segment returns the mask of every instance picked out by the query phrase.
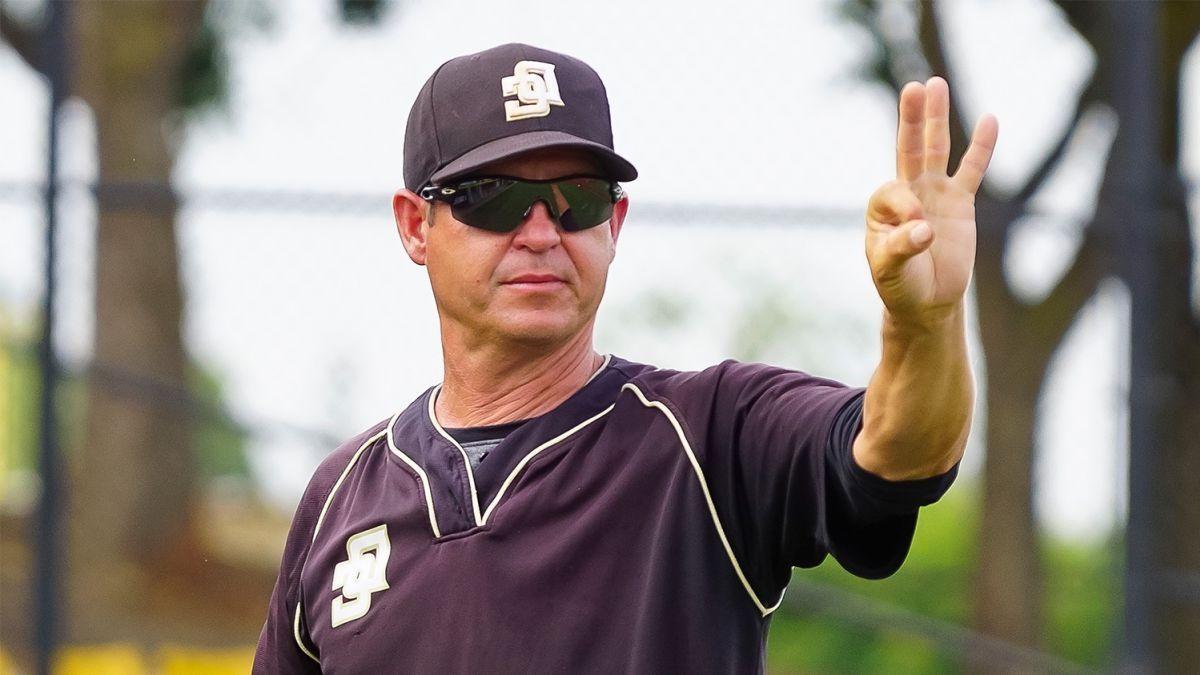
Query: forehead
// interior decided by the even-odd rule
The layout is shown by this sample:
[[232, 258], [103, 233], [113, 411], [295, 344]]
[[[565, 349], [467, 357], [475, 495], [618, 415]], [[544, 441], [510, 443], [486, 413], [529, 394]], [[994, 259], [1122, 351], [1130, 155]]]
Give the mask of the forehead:
[[603, 176], [604, 174], [600, 164], [591, 153], [583, 150], [569, 149], [543, 149], [532, 151], [486, 165], [474, 173], [478, 175], [504, 175], [537, 180], [552, 178], [568, 175], [585, 173]]

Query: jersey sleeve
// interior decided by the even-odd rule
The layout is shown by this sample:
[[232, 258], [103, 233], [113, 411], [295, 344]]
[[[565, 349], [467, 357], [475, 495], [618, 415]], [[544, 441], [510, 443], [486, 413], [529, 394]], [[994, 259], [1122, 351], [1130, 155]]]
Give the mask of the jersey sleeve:
[[956, 468], [944, 476], [922, 481], [891, 482], [867, 472], [854, 462], [850, 449], [862, 422], [862, 398], [865, 390], [802, 372], [772, 366], [728, 360], [703, 371], [662, 376], [655, 387], [676, 410], [703, 467], [707, 484], [730, 544], [753, 586], [765, 597], [776, 597], [789, 580], [792, 566], [815, 567], [831, 553], [847, 571], [871, 579], [893, 574], [907, 556], [919, 507], [937, 500], [952, 482]]
[[278, 576], [268, 604], [267, 616], [258, 641], [252, 670], [253, 674], [319, 674], [321, 670], [313, 652], [300, 609], [300, 575], [312, 541], [313, 530], [322, 501], [318, 469], [301, 499], [294, 516], [287, 538]]
[[341, 445], [318, 466], [309, 482], [296, 509], [286, 541], [278, 576], [268, 604], [267, 616], [258, 641], [252, 671], [256, 675], [294, 675], [320, 673], [319, 653], [310, 639], [301, 602], [300, 578], [310, 549], [320, 512], [334, 484], [353, 453], [369, 436], [381, 429], [384, 423], [380, 423]]
[[860, 577], [876, 579], [891, 575], [901, 566], [910, 547], [917, 520], [919, 507], [934, 503], [950, 488], [958, 473], [958, 463], [942, 474], [917, 480], [891, 481], [865, 470], [855, 461], [852, 451], [853, 442], [862, 427], [862, 413], [865, 390], [859, 389], [859, 393], [844, 405], [835, 417], [826, 447], [826, 531], [825, 546], [844, 568]]

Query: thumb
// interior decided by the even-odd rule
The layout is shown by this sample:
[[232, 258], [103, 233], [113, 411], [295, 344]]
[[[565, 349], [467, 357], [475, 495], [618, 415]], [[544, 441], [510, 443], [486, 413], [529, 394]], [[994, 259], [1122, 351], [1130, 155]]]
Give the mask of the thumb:
[[910, 258], [928, 249], [934, 240], [934, 233], [927, 220], [920, 219], [914, 219], [894, 228], [885, 238], [882, 248], [883, 258], [882, 262], [885, 269], [895, 269], [900, 267]]

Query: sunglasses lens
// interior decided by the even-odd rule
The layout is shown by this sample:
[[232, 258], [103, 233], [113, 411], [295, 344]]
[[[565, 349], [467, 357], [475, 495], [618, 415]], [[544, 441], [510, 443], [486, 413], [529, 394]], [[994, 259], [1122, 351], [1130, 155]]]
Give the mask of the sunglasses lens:
[[532, 202], [528, 191], [520, 182], [511, 180], [495, 180], [468, 189], [464, 195], [452, 204], [452, 212], [458, 220], [474, 227], [497, 232], [510, 232], [519, 225]]
[[606, 180], [591, 178], [580, 178], [563, 181], [555, 184], [570, 208], [560, 216], [560, 222], [567, 231], [578, 231], [599, 225], [611, 217], [613, 204], [610, 192], [610, 185]]
[[544, 201], [566, 231], [577, 231], [593, 227], [609, 219], [612, 211], [612, 200], [609, 181], [586, 177], [568, 179], [550, 183], [527, 182], [510, 179], [493, 179], [473, 185], [462, 191], [451, 203], [454, 217], [468, 225], [495, 232], [510, 232], [520, 225], [532, 205], [538, 201]]

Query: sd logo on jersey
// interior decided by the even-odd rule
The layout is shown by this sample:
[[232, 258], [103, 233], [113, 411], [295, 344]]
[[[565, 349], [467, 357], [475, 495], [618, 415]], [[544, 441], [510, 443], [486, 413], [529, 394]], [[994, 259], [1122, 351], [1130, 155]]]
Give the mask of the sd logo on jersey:
[[385, 524], [350, 536], [346, 543], [348, 559], [335, 565], [332, 587], [334, 591], [341, 589], [341, 595], [332, 601], [332, 627], [363, 617], [371, 607], [371, 593], [382, 591], [389, 587], [385, 576], [388, 559], [390, 555], [390, 542]]

